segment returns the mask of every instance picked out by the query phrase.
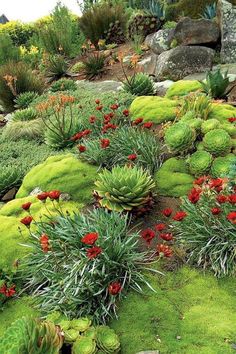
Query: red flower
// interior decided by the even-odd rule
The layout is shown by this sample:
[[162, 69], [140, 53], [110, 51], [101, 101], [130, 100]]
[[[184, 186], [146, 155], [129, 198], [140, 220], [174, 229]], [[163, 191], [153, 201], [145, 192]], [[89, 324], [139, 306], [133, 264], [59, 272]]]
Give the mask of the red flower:
[[119, 106], [118, 104], [114, 104], [110, 106], [110, 109], [115, 110], [117, 110]]
[[123, 115], [127, 117], [129, 116], [129, 111], [130, 110], [126, 109], [124, 110], [123, 111]]
[[236, 212], [234, 211], [232, 212], [230, 212], [227, 216], [227, 218], [231, 223], [236, 224]]
[[50, 248], [49, 243], [49, 238], [46, 234], [42, 234], [39, 240], [40, 240], [41, 247], [43, 251], [44, 253], [45, 251], [45, 253], [49, 251]]
[[138, 125], [143, 122], [143, 118], [137, 118], [133, 121], [132, 125]]
[[188, 199], [189, 199], [191, 203], [196, 204], [200, 198], [201, 190], [202, 189], [199, 189], [193, 188], [188, 195]]
[[22, 204], [21, 208], [24, 210], [27, 210], [25, 211], [29, 210], [32, 204], [31, 202], [27, 202], [27, 203]]
[[173, 220], [178, 221], [182, 221], [187, 215], [187, 213], [183, 211], [180, 211], [178, 212], [174, 215]]
[[72, 141], [76, 141], [81, 139], [84, 135], [84, 133], [83, 132], [79, 132], [77, 133], [69, 139]]
[[37, 197], [39, 200], [45, 202], [48, 197], [48, 192], [43, 192], [39, 194], [38, 193]]
[[111, 118], [109, 114], [105, 114], [107, 115], [104, 115], [104, 124], [106, 124], [110, 123]]
[[7, 289], [7, 288], [6, 284], [3, 284], [0, 288], [0, 294], [4, 294], [5, 296], [5, 293]]
[[78, 145], [77, 147], [79, 151], [80, 153], [81, 151], [81, 153], [86, 151], [86, 147], [83, 145]]
[[162, 209], [162, 214], [167, 217], [170, 217], [173, 211], [171, 208], [167, 208], [163, 210]]
[[21, 223], [28, 227], [28, 225], [29, 227], [32, 221], [33, 221], [33, 217], [31, 216], [27, 216], [23, 218], [20, 220]]
[[143, 128], [150, 129], [153, 125], [153, 123], [151, 122], [147, 122], [143, 124]]
[[211, 211], [213, 215], [217, 215], [221, 213], [221, 209], [217, 207], [215, 207], [211, 209]]
[[209, 184], [210, 188], [215, 188], [219, 193], [223, 188], [223, 186], [224, 180], [220, 178], [215, 178], [217, 179], [211, 179]]
[[96, 116], [90, 116], [89, 121], [91, 124], [95, 123], [96, 119]]
[[100, 140], [101, 144], [101, 148], [107, 148], [110, 144], [110, 140], [108, 139], [102, 139]]
[[158, 244], [157, 247], [157, 252], [159, 256], [163, 256], [168, 258], [171, 257], [172, 257], [173, 253], [172, 249], [167, 245], [162, 244]]
[[81, 132], [82, 136], [86, 136], [90, 134], [92, 131], [91, 129], [87, 129]]
[[14, 284], [13, 286], [12, 286], [8, 289], [6, 289], [5, 296], [7, 297], [11, 297], [16, 293], [15, 286]]
[[144, 230], [141, 233], [141, 237], [145, 240], [148, 245], [150, 245], [151, 242], [155, 236], [155, 232], [152, 229], [148, 228]]
[[88, 258], [91, 259], [96, 258], [102, 251], [101, 247], [95, 246], [92, 247], [88, 249], [87, 249], [86, 253]]
[[118, 294], [120, 291], [121, 293], [122, 288], [121, 284], [118, 282], [113, 282], [109, 284], [108, 290], [109, 294], [114, 296]]
[[114, 124], [110, 123], [106, 124], [105, 124], [102, 130], [102, 132], [105, 132], [109, 129], [116, 129], [118, 126]]
[[193, 182], [194, 184], [201, 185], [209, 178], [207, 176], [203, 176], [201, 177], [200, 177]]
[[113, 118], [114, 116], [114, 112], [111, 112], [108, 114], [110, 118]]
[[228, 201], [228, 197], [224, 195], [217, 195], [216, 200], [221, 204], [222, 204]]
[[228, 201], [232, 204], [236, 204], [236, 194], [232, 194], [228, 196]]
[[100, 111], [104, 108], [103, 107], [102, 105], [99, 106], [98, 107], [97, 105], [96, 110]]
[[128, 156], [128, 160], [133, 161], [137, 159], [137, 155], [135, 154], [131, 154], [129, 155]]
[[231, 123], [236, 121], [236, 117], [231, 117], [227, 119], [229, 120], [227, 121], [231, 122]]
[[53, 190], [49, 192], [48, 195], [51, 200], [58, 200], [61, 194], [62, 193], [58, 190]]
[[95, 102], [96, 104], [100, 104], [100, 100], [98, 99], [96, 99]]
[[92, 245], [97, 241], [98, 237], [98, 233], [89, 233], [85, 235], [81, 240], [81, 242], [87, 245]]
[[170, 241], [173, 240], [173, 234], [171, 233], [161, 233], [160, 236], [160, 238], [166, 241]]
[[163, 231], [166, 227], [166, 225], [164, 223], [160, 223], [155, 225], [155, 229], [158, 231]]

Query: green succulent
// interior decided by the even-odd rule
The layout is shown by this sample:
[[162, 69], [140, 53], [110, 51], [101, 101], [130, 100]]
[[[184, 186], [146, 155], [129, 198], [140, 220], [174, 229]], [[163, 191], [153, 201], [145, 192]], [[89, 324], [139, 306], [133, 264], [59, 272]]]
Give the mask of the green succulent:
[[91, 338], [95, 340], [96, 339], [96, 335], [97, 331], [96, 333], [96, 328], [92, 326], [93, 327], [88, 328], [84, 333], [85, 336]]
[[78, 331], [74, 329], [68, 329], [64, 331], [64, 334], [65, 342], [69, 343], [73, 343], [74, 342], [79, 338], [81, 337]]
[[91, 325], [92, 321], [89, 319], [85, 317], [82, 318], [76, 319], [75, 319], [71, 321], [71, 327], [82, 333], [86, 331]]
[[222, 129], [214, 129], [209, 132], [204, 136], [203, 141], [204, 146], [205, 150], [211, 153], [212, 155], [217, 156], [223, 156], [230, 152], [231, 146], [232, 148], [232, 143], [230, 135], [224, 130]]
[[75, 341], [72, 347], [72, 354], [92, 354], [96, 353], [96, 343], [92, 338], [86, 337], [82, 337]]
[[36, 119], [37, 115], [37, 111], [35, 109], [31, 108], [24, 108], [26, 109], [17, 110], [13, 115], [12, 121], [28, 121]]
[[199, 118], [194, 118], [196, 119], [189, 120], [185, 123], [187, 124], [193, 129], [197, 132], [200, 132], [203, 120]]
[[187, 150], [191, 148], [195, 140], [196, 136], [195, 130], [191, 128], [188, 124], [180, 122], [179, 122], [172, 125], [168, 128], [166, 129], [164, 139], [167, 146], [170, 152], [177, 153], [182, 153]]
[[51, 93], [52, 92], [63, 91], [75, 91], [77, 89], [77, 85], [75, 81], [74, 81], [70, 79], [62, 78], [52, 84], [50, 88]]
[[104, 353], [113, 353], [119, 350], [120, 346], [120, 342], [118, 337], [113, 329], [112, 329], [107, 326], [99, 326], [97, 329], [97, 335], [96, 339], [98, 348], [104, 351]]
[[0, 353], [17, 354], [15, 353], [23, 354], [27, 354], [31, 353], [38, 354], [58, 354], [62, 346], [63, 342], [63, 337], [58, 328], [52, 323], [48, 321], [41, 322], [35, 319], [23, 317], [15, 321], [6, 331], [3, 336], [0, 340]]
[[24, 171], [18, 166], [6, 166], [1, 164], [0, 167], [0, 196], [2, 196], [13, 187], [17, 187], [20, 185], [22, 178], [23, 174], [24, 176]]
[[236, 129], [235, 125], [228, 122], [224, 122], [224, 123], [220, 125], [220, 128], [224, 129], [232, 138], [235, 138], [236, 136]]
[[23, 109], [28, 108], [28, 107], [33, 101], [35, 99], [38, 97], [38, 93], [31, 91], [27, 91], [29, 92], [25, 92], [18, 95], [15, 100], [15, 108], [19, 109]]
[[153, 80], [146, 74], [142, 73], [138, 73], [128, 78], [123, 84], [123, 88], [125, 91], [137, 96], [149, 96], [153, 95], [155, 91], [154, 88]]
[[208, 172], [211, 166], [212, 160], [212, 155], [209, 153], [205, 151], [197, 151], [191, 155], [188, 161], [190, 173], [197, 177], [199, 176], [206, 175]]
[[202, 88], [205, 93], [215, 99], [224, 98], [227, 94], [227, 88], [229, 84], [228, 72], [223, 73], [222, 75], [220, 68], [213, 72], [208, 72], [207, 74], [206, 81], [201, 81]]
[[212, 164], [210, 175], [214, 178], [222, 177], [226, 177], [229, 175], [232, 165], [232, 164], [236, 162], [236, 158], [234, 154], [229, 154], [223, 157], [219, 157], [215, 158]]
[[204, 121], [201, 126], [201, 130], [203, 134], [205, 134], [212, 130], [216, 129], [220, 127], [220, 122], [216, 119], [209, 119], [205, 121]]
[[80, 62], [80, 61], [76, 63], [70, 68], [69, 72], [70, 71], [72, 73], [78, 73], [82, 71], [83, 71], [85, 66], [84, 66], [83, 62]]
[[149, 199], [151, 191], [155, 186], [154, 182], [149, 174], [141, 168], [134, 167], [130, 169], [127, 165], [123, 167], [117, 166], [110, 171], [105, 169], [99, 176], [98, 179], [95, 183], [97, 189], [96, 191], [100, 199], [99, 202], [101, 206], [106, 208], [112, 210], [120, 212], [125, 210], [130, 211], [135, 207], [141, 206], [146, 203]]

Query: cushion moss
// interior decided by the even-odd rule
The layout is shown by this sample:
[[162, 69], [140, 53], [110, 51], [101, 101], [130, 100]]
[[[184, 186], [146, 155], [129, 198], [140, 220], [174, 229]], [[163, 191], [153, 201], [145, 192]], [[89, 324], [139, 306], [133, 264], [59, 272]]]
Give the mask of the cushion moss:
[[178, 97], [184, 96], [190, 93], [201, 89], [202, 87], [199, 81], [195, 80], [180, 80], [176, 82], [167, 90], [165, 97], [171, 99], [169, 98]]
[[208, 119], [216, 119], [220, 121], [222, 123], [228, 122], [227, 119], [231, 117], [236, 117], [236, 108], [228, 104], [224, 104], [214, 103], [212, 105], [212, 109], [209, 115]]

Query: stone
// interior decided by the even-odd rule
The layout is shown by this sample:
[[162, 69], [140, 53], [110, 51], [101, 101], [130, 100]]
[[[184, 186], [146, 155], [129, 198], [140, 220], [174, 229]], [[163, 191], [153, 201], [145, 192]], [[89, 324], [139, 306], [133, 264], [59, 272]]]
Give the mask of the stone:
[[212, 44], [217, 42], [220, 36], [220, 32], [218, 24], [216, 22], [206, 19], [199, 19], [197, 20], [186, 17], [179, 21], [174, 31], [174, 37], [177, 41], [178, 44], [183, 45], [207, 45]]
[[156, 82], [154, 84], [155, 91], [157, 96], [165, 96], [165, 95], [167, 91], [174, 83], [172, 80], [164, 80], [166, 81]]
[[141, 71], [150, 75], [154, 75], [155, 68], [156, 66], [157, 56], [155, 54], [151, 54], [140, 61], [138, 63], [138, 67], [140, 70]]
[[176, 81], [181, 79], [190, 74], [200, 72], [204, 72], [212, 68], [215, 51], [209, 48], [198, 46], [179, 46], [163, 53], [159, 55], [156, 63], [155, 74], [157, 80], [160, 81], [167, 79]]
[[76, 81], [78, 88], [81, 92], [89, 90], [91, 93], [95, 93], [112, 92], [116, 92], [122, 87], [122, 83], [118, 81], [113, 80], [109, 80], [98, 82], [92, 82], [85, 80], [80, 80]]
[[12, 200], [13, 200], [17, 192], [17, 190], [14, 186], [14, 188], [10, 189], [2, 198], [1, 200], [5, 202]]
[[173, 29], [163, 29], [165, 30], [160, 30], [155, 33], [148, 35], [145, 40], [145, 44], [156, 54], [158, 55], [167, 50], [170, 49], [171, 42], [173, 38], [173, 33], [174, 33]]
[[221, 62], [226, 63], [232, 63], [236, 62], [236, 6], [234, 6], [226, 0], [220, 0], [218, 4], [218, 14], [220, 26], [221, 34]]

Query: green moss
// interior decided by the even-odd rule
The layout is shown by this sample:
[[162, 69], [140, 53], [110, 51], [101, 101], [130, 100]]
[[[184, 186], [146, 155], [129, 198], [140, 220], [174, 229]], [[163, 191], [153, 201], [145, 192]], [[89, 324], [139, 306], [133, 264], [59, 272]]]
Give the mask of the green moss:
[[219, 120], [222, 123], [228, 122], [227, 119], [231, 117], [235, 117], [236, 115], [236, 108], [228, 104], [223, 104], [213, 103], [212, 105], [212, 109], [210, 113], [208, 118], [211, 119], [215, 119]]
[[141, 117], [146, 121], [151, 121], [154, 123], [158, 124], [169, 121], [173, 121], [176, 115], [175, 112], [178, 105], [177, 101], [172, 100], [165, 98], [154, 96], [142, 96], [136, 98], [132, 103], [130, 107], [131, 117], [132, 120]]
[[194, 92], [201, 89], [202, 87], [198, 80], [180, 80], [176, 82], [167, 90], [165, 97], [169, 98], [178, 97], [184, 96], [190, 93], [190, 92]]
[[158, 350], [164, 354], [229, 354], [234, 352], [231, 346], [231, 340], [234, 344], [236, 339], [235, 330], [236, 315], [235, 310], [236, 303], [235, 294], [236, 279], [227, 278], [219, 280], [210, 274], [204, 275], [196, 270], [185, 267], [177, 271], [167, 273], [163, 276], [149, 275], [149, 281], [156, 293], [146, 288], [143, 296], [135, 293], [130, 294], [121, 304], [118, 313], [119, 319], [110, 324], [121, 338], [121, 354], [133, 354], [143, 350]]
[[3, 310], [1, 314], [0, 329], [0, 337], [6, 329], [16, 320], [24, 316], [32, 316], [36, 317], [40, 316], [40, 314], [38, 310], [34, 309], [32, 305], [32, 301], [31, 297], [26, 296], [18, 299], [13, 299], [9, 301], [4, 305]]
[[43, 163], [36, 166], [26, 175], [16, 197], [18, 198], [27, 196], [33, 190], [37, 187], [44, 191], [48, 191], [54, 189], [58, 189], [64, 193], [69, 193], [72, 199], [80, 202], [81, 203], [88, 203], [92, 197], [93, 185], [96, 178], [96, 174], [97, 168], [79, 160], [73, 154], [68, 154], [66, 155], [61, 155], [50, 157], [45, 161]]
[[154, 179], [156, 183], [158, 195], [173, 197], [178, 197], [186, 195], [191, 188], [192, 188], [192, 184], [194, 180], [193, 176], [190, 175], [188, 169], [186, 161], [182, 159], [171, 158], [164, 162], [164, 163], [157, 173], [155, 174]]

